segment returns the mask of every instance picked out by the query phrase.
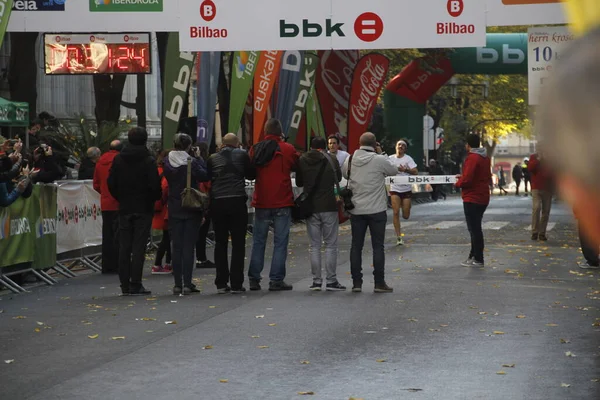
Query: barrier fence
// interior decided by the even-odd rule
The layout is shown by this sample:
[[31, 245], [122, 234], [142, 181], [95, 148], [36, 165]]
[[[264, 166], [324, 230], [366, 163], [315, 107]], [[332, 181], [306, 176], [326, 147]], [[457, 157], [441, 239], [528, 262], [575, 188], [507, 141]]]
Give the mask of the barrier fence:
[[[44, 271], [51, 269], [68, 278], [77, 276], [71, 269], [77, 265], [96, 272], [101, 272], [100, 259], [102, 239], [102, 217], [100, 203], [100, 194], [93, 189], [92, 181], [60, 181], [55, 184], [35, 186], [31, 197], [27, 199], [20, 198], [8, 208], [0, 208], [0, 283], [15, 292], [26, 291], [9, 277], [26, 272], [31, 272], [46, 283], [51, 285], [58, 282]], [[386, 179], [386, 185], [395, 184], [412, 184], [414, 192], [424, 192], [432, 190], [428, 185], [453, 184], [457, 179], [453, 176], [420, 176], [399, 176]], [[251, 201], [254, 190], [254, 181], [246, 181], [246, 191], [248, 198], [247, 206], [251, 219], [254, 210], [251, 206]], [[302, 191], [292, 178], [292, 185], [295, 196], [299, 195]], [[344, 179], [339, 186], [347, 186]]]

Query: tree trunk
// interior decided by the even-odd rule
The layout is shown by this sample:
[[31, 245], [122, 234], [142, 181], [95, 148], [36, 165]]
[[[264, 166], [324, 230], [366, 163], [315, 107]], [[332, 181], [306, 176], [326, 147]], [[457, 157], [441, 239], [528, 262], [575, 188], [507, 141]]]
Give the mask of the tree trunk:
[[37, 70], [38, 64], [36, 61], [36, 41], [39, 33], [34, 32], [12, 32], [10, 36], [11, 50], [8, 79], [9, 83], [11, 100], [25, 102], [29, 103], [30, 116], [30, 120], [37, 118], [37, 111], [36, 107], [37, 99]]
[[491, 143], [487, 140], [483, 140], [483, 144], [486, 150], [487, 150], [488, 156], [490, 159], [494, 156], [497, 145], [497, 143], [496, 141], [492, 141]]
[[117, 125], [120, 117], [120, 110], [122, 97], [127, 75], [116, 75], [101, 74], [93, 76], [93, 82], [96, 102], [95, 113], [98, 128], [100, 129], [103, 125], [111, 123]]

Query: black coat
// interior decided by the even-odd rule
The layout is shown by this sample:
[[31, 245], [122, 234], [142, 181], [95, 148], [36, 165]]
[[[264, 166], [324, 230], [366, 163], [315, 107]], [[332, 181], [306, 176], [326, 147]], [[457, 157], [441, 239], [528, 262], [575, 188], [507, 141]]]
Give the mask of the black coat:
[[[334, 191], [336, 181], [340, 183], [342, 176], [341, 170], [337, 158], [326, 153], [316, 150], [311, 150], [300, 157], [298, 170], [296, 172], [296, 185], [299, 187], [304, 187], [304, 191], [308, 194], [317, 185], [312, 201], [314, 213], [329, 212], [336, 212], [338, 208]], [[317, 183], [317, 178], [320, 168], [325, 163], [327, 163], [321, 178]], [[327, 161], [327, 156], [332, 162]]]
[[207, 162], [207, 172], [212, 183], [211, 188], [211, 198], [216, 199], [238, 197], [246, 197], [245, 180], [254, 180], [256, 177], [256, 169], [251, 163], [249, 155], [243, 150], [230, 147], [225, 147], [218, 153], [212, 155]]
[[131, 214], [135, 213], [144, 214], [153, 214], [155, 202], [162, 198], [161, 186], [156, 163], [145, 146], [140, 146], [130, 145], [126, 147], [114, 158], [108, 179], [108, 187], [111, 194], [119, 203], [119, 211], [123, 214]]
[[86, 157], [82, 162], [78, 171], [78, 180], [92, 180], [94, 176], [94, 174], [96, 163], [95, 163], [90, 159]]

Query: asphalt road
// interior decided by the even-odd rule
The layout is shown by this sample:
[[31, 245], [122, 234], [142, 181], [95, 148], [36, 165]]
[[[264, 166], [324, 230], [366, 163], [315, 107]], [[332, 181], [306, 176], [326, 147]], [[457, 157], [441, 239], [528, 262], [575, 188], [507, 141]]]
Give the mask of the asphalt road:
[[[598, 311], [599, 273], [580, 271], [576, 263], [581, 260], [575, 226], [568, 208], [554, 203], [548, 243], [531, 242], [529, 232], [531, 199], [509, 196], [495, 197], [484, 219], [487, 267], [480, 271], [459, 266], [468, 253], [467, 234], [459, 199], [416, 206], [404, 232], [407, 245], [396, 248], [393, 230], [388, 230], [386, 269], [388, 283], [395, 288], [394, 294], [373, 294], [371, 274], [367, 273], [363, 293], [309, 292], [310, 278], [306, 232], [295, 226], [291, 241], [287, 279], [295, 289], [286, 293], [253, 292], [243, 296], [216, 295], [213, 270], [195, 270], [196, 282], [204, 288], [201, 295], [185, 297], [171, 296], [172, 278], [147, 274], [144, 285], [153, 290], [152, 298], [119, 297], [117, 277], [89, 274], [49, 287], [37, 287], [25, 295], [0, 294], [0, 399], [229, 399], [365, 399], [597, 399], [600, 395], [599, 342], [600, 315]], [[349, 261], [350, 229], [342, 226], [338, 274], [342, 283], [350, 286]], [[370, 253], [364, 259], [366, 272], [370, 272]]]

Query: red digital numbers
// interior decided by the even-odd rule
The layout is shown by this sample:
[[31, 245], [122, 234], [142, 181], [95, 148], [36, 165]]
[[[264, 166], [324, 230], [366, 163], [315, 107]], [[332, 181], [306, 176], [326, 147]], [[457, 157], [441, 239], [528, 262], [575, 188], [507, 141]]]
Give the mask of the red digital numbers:
[[144, 43], [133, 43], [129, 44], [69, 44], [65, 46], [47, 46], [46, 57], [46, 74], [90, 74], [105, 73], [109, 74], [122, 73], [129, 74], [150, 73], [150, 58], [149, 45]]

